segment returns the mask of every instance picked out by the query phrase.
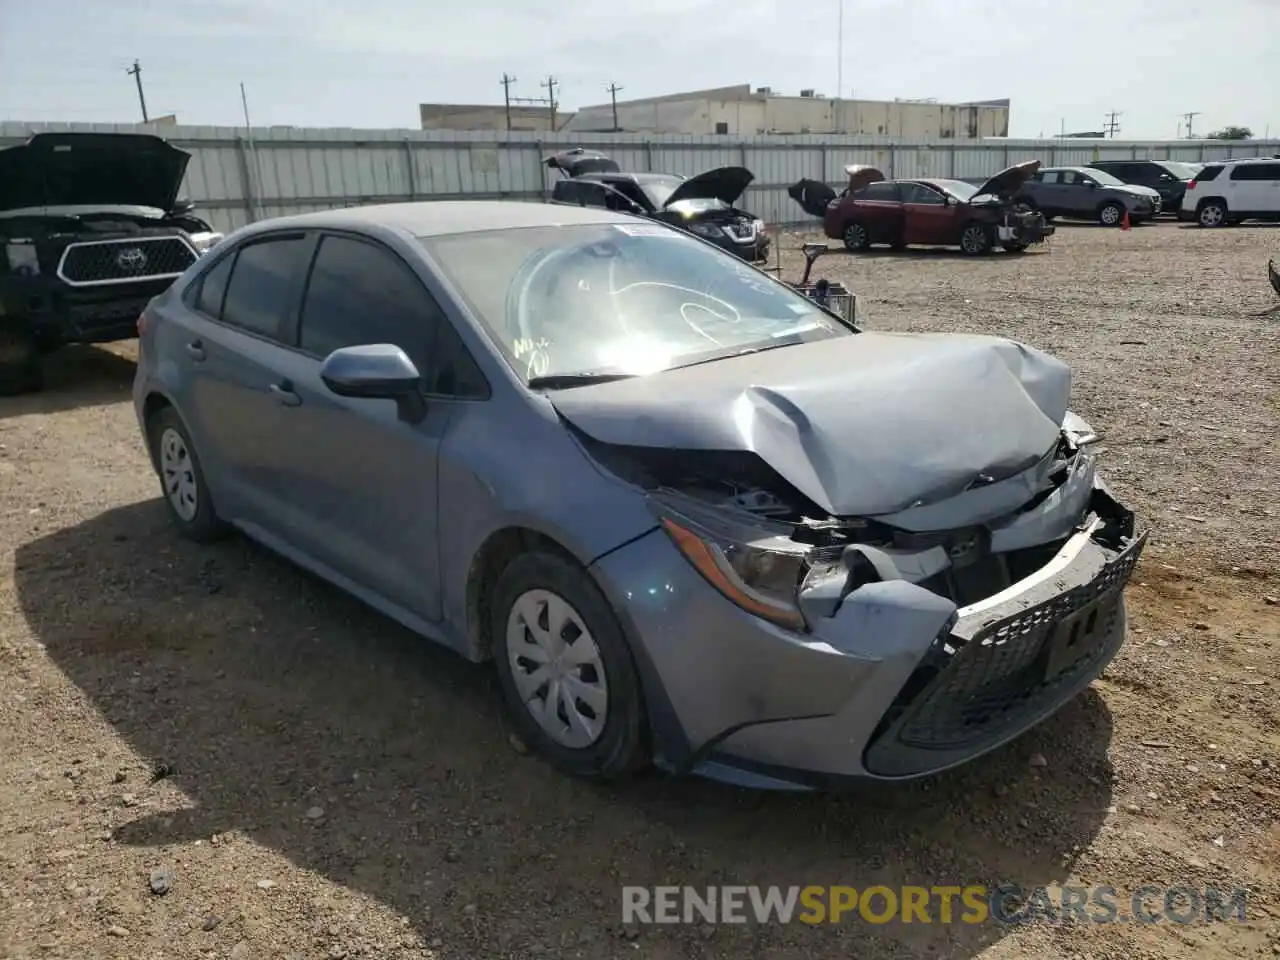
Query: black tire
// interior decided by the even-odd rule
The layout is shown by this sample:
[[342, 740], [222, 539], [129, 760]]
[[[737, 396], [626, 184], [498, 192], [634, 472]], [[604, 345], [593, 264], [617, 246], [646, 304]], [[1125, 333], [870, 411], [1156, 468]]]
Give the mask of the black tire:
[[959, 243], [961, 249], [966, 255], [977, 256], [984, 255], [992, 251], [994, 243], [993, 231], [990, 226], [976, 221], [970, 221], [962, 230]]
[[1118, 227], [1122, 225], [1126, 211], [1124, 205], [1114, 200], [1101, 205], [1097, 212], [1098, 221], [1104, 226], [1111, 226]]
[[1228, 225], [1228, 209], [1225, 201], [1217, 200], [1208, 200], [1199, 205], [1196, 216], [1197, 224], [1203, 228], [1213, 228]]
[[34, 335], [21, 321], [0, 321], [0, 396], [10, 396], [38, 392], [44, 387], [42, 356], [38, 340]]
[[[533, 750], [562, 772], [577, 778], [595, 781], [614, 781], [645, 766], [649, 759], [646, 718], [638, 674], [624, 633], [606, 598], [584, 570], [566, 558], [551, 552], [535, 551], [518, 556], [499, 575], [491, 590], [490, 625], [493, 654], [502, 690], [514, 726]], [[573, 608], [597, 645], [608, 691], [604, 725], [594, 742], [576, 749], [557, 742], [539, 725], [518, 692], [508, 651], [507, 624], [517, 600], [529, 591], [554, 593]]]
[[[198, 454], [187, 430], [181, 419], [172, 407], [165, 406], [154, 413], [147, 422], [148, 441], [153, 464], [161, 485], [162, 497], [171, 520], [182, 535], [198, 543], [209, 543], [222, 538], [228, 531], [227, 526], [218, 516], [202, 471]], [[178, 436], [189, 457], [190, 477], [195, 489], [195, 510], [191, 516], [183, 516], [174, 504], [162, 464], [162, 445], [168, 441], [171, 433]]]
[[871, 247], [870, 236], [865, 226], [855, 221], [846, 225], [842, 237], [846, 249], [853, 252], [863, 252]]

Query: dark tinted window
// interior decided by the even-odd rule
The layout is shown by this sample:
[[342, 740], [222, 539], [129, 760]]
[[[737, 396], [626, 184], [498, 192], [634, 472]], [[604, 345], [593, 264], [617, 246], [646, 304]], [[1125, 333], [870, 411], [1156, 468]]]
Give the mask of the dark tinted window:
[[569, 180], [559, 182], [554, 189], [553, 196], [556, 200], [583, 205], [605, 206], [604, 191], [599, 183], [589, 181]]
[[900, 184], [902, 202], [914, 204], [930, 204], [941, 205], [945, 203], [944, 195], [929, 187], [921, 184], [911, 183]]
[[437, 304], [407, 266], [389, 250], [369, 242], [330, 235], [320, 242], [304, 299], [301, 320], [300, 345], [304, 351], [322, 357], [341, 347], [381, 343], [397, 344], [408, 355], [424, 376], [428, 371], [437, 326], [442, 319]]
[[426, 393], [475, 399], [488, 397], [489, 393], [487, 381], [450, 322], [445, 317], [440, 320], [434, 352], [435, 360], [428, 382], [423, 385]]
[[1214, 180], [1222, 170], [1223, 166], [1219, 164], [1217, 165], [1210, 165], [1205, 167], [1196, 175], [1195, 179], [1199, 182], [1209, 182]]
[[1280, 163], [1240, 163], [1232, 166], [1231, 180], [1280, 180]]
[[223, 302], [235, 257], [234, 253], [223, 258], [208, 271], [199, 282], [197, 294], [193, 304], [195, 308], [210, 317], [217, 319], [221, 317]]
[[856, 193], [855, 197], [860, 200], [887, 201], [894, 201], [898, 199], [898, 188], [896, 184], [889, 182], [880, 182], [869, 185]]
[[236, 256], [221, 315], [222, 321], [264, 336], [277, 337], [281, 324], [293, 308], [297, 284], [300, 279], [308, 246], [302, 234], [287, 237], [255, 242], [240, 248]]

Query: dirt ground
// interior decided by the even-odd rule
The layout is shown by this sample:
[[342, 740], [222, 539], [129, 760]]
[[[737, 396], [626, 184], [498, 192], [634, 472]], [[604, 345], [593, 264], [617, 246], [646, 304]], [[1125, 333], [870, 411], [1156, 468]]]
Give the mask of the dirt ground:
[[[132, 347], [69, 350], [53, 359], [47, 392], [0, 402], [0, 958], [148, 958], [799, 957], [1272, 957], [1280, 954], [1280, 340], [1280, 309], [1264, 275], [1267, 257], [1280, 254], [1280, 230], [1256, 226], [1209, 232], [1166, 223], [1125, 232], [1065, 224], [1044, 250], [972, 260], [937, 251], [830, 256], [822, 270], [859, 290], [864, 322], [874, 328], [996, 332], [1051, 350], [1075, 366], [1077, 410], [1106, 434], [1103, 464], [1114, 487], [1156, 530], [1129, 592], [1132, 634], [1117, 660], [1087, 693], [1026, 737], [957, 773], [918, 784], [833, 795], [761, 794], [653, 776], [607, 790], [569, 781], [510, 746], [491, 672], [433, 647], [262, 550], [236, 538], [211, 549], [180, 542], [168, 528], [128, 400]], [[622, 927], [621, 885], [826, 884], [1110, 884], [1123, 905], [1141, 884], [1247, 887], [1248, 922], [1124, 924], [881, 924]]]

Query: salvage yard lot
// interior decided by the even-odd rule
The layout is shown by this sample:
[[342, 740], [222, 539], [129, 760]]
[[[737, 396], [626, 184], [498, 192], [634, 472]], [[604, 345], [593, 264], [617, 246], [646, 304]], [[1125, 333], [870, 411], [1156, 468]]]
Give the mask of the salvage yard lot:
[[[829, 256], [817, 270], [858, 290], [863, 321], [872, 328], [987, 332], [1009, 336], [1056, 353], [1076, 369], [1075, 408], [1107, 437], [1103, 465], [1116, 493], [1156, 528], [1130, 591], [1131, 639], [1101, 681], [1050, 721], [997, 754], [930, 782], [830, 796], [758, 794], [652, 776], [608, 790], [567, 780], [510, 746], [490, 672], [436, 648], [239, 538], [205, 549], [178, 540], [168, 527], [128, 399], [133, 345], [68, 351], [52, 360], [47, 393], [0, 403], [0, 956], [161, 958], [676, 957], [1271, 957], [1280, 953], [1280, 417], [1280, 310], [1265, 277], [1266, 257], [1280, 253], [1280, 228], [1250, 227], [1209, 232], [1166, 223], [1125, 232], [1064, 224], [1044, 249], [972, 260], [942, 250]], [[1111, 884], [1126, 898], [1143, 883], [1248, 888], [1248, 924], [962, 925], [845, 922], [841, 925], [621, 927], [621, 885]], [[172, 869], [171, 890], [153, 895], [148, 875]], [[799, 256], [789, 253], [783, 276], [797, 276]]]

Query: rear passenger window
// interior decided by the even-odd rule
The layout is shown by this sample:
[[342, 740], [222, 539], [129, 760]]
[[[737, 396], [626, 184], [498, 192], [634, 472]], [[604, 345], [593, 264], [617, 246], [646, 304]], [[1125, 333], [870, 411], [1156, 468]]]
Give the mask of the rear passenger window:
[[1195, 179], [1199, 182], [1209, 182], [1214, 181], [1223, 168], [1223, 165], [1213, 165], [1211, 166], [1206, 166], [1195, 175]]
[[897, 185], [891, 182], [878, 182], [869, 185], [854, 195], [859, 200], [882, 201], [898, 201], [898, 190]]
[[403, 349], [424, 376], [428, 373], [438, 325], [445, 321], [437, 304], [411, 270], [389, 250], [371, 242], [339, 236], [323, 237], [315, 258], [302, 309], [300, 349], [322, 358], [338, 348], [368, 344], [393, 344]]
[[200, 281], [198, 291], [193, 305], [199, 311], [214, 319], [220, 319], [228, 281], [236, 257], [234, 253], [222, 259], [203, 275]]
[[1269, 163], [1241, 163], [1234, 165], [1231, 175], [1231, 180], [1280, 180], [1280, 163], [1275, 164]]
[[262, 336], [277, 338], [282, 324], [294, 306], [297, 288], [305, 263], [305, 256], [309, 247], [303, 234], [251, 243], [241, 248], [237, 254], [223, 303], [221, 317], [224, 322]]

